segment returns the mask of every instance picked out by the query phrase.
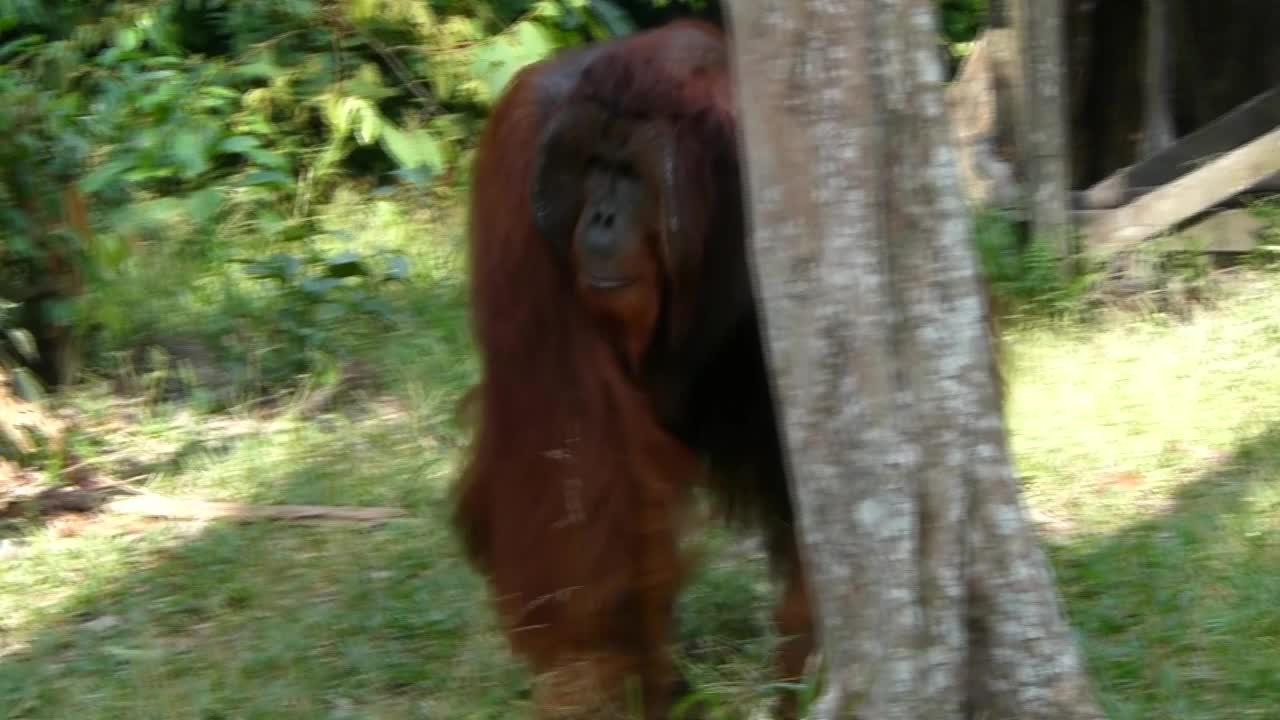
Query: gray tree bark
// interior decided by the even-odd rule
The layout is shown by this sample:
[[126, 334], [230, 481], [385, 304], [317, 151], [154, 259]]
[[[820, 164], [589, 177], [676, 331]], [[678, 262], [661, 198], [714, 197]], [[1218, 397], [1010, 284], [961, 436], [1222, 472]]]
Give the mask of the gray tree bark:
[[1063, 260], [1073, 254], [1069, 204], [1070, 178], [1067, 137], [1068, 117], [1064, 14], [1064, 0], [1008, 0], [1008, 11], [1017, 41], [1020, 68], [1018, 74], [1018, 154], [1025, 167], [1025, 201], [1033, 236], [1049, 244]]
[[1007, 3], [1003, 0], [989, 0], [988, 5], [988, 23], [990, 27], [1008, 27]]
[[1171, 51], [1172, 33], [1167, 0], [1146, 0], [1145, 13], [1144, 107], [1143, 157], [1149, 157], [1163, 150], [1175, 141], [1175, 134], [1171, 103]]
[[840, 4], [826, 0], [735, 0], [730, 13], [755, 274], [785, 436], [801, 541], [811, 572], [825, 660], [825, 691], [812, 717], [869, 719], [1101, 719], [1072, 634], [1064, 619], [1046, 559], [1026, 518], [1006, 445], [975, 255], [943, 102], [943, 69], [933, 49], [936, 21], [932, 0], [875, 0]]

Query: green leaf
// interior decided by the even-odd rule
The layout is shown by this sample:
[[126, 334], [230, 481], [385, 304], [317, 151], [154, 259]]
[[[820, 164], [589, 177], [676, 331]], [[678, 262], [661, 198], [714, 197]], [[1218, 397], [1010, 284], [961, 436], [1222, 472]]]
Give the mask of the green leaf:
[[230, 87], [218, 86], [208, 86], [201, 89], [201, 93], [210, 97], [225, 100], [238, 100], [242, 97], [242, 93]]
[[239, 135], [226, 138], [219, 145], [219, 149], [228, 153], [246, 153], [252, 150], [259, 148], [261, 144], [258, 138], [250, 135]]
[[433, 64], [427, 71], [428, 75], [427, 79], [430, 85], [431, 90], [437, 98], [445, 100], [451, 98], [454, 91], [455, 80], [448, 71], [448, 66], [443, 63]]
[[589, 5], [591, 14], [602, 23], [613, 36], [620, 37], [634, 33], [636, 29], [635, 24], [625, 10], [612, 0], [590, 0]]
[[112, 183], [134, 167], [133, 158], [126, 157], [114, 159], [97, 168], [80, 180], [79, 184], [82, 191], [88, 193], [95, 193]]
[[[5, 254], [7, 258], [30, 258], [34, 253], [34, 247], [29, 237], [22, 233], [10, 235], [5, 238]], [[17, 221], [13, 225], [18, 226], [26, 224], [29, 219], [24, 215], [14, 211], [12, 215], [18, 216]]]
[[542, 57], [556, 50], [556, 45], [546, 27], [540, 23], [531, 21], [525, 21], [515, 24], [515, 30], [516, 38], [521, 48], [522, 53], [529, 57]]
[[6, 327], [10, 325], [14, 322], [12, 317], [20, 306], [19, 304], [0, 297], [0, 327]]
[[381, 10], [381, 4], [375, 0], [347, 0], [347, 11], [352, 19], [358, 22], [365, 22], [377, 19]]
[[123, 178], [130, 182], [143, 182], [160, 178], [169, 178], [178, 174], [177, 168], [167, 165], [162, 166], [142, 167], [134, 167], [123, 173]]
[[280, 253], [273, 256], [272, 260], [280, 269], [280, 276], [282, 279], [291, 280], [297, 277], [303, 269], [303, 263], [299, 258], [288, 254]]
[[251, 62], [236, 67], [234, 73], [241, 78], [251, 80], [273, 80], [285, 73], [285, 69], [276, 64], [268, 56], [264, 55]]
[[254, 149], [246, 152], [245, 154], [256, 163], [267, 168], [285, 173], [291, 171], [291, 164], [288, 158], [282, 155], [266, 150], [258, 149]]
[[68, 298], [47, 299], [41, 303], [41, 314], [46, 323], [53, 326], [66, 326], [72, 322], [74, 315], [73, 299]]
[[333, 277], [310, 277], [303, 280], [300, 286], [303, 292], [314, 297], [319, 298], [326, 295], [335, 288], [341, 286], [343, 280]]
[[5, 332], [10, 342], [17, 351], [29, 362], [36, 362], [39, 358], [39, 354], [34, 337], [28, 330], [21, 328], [7, 328]]
[[332, 129], [334, 135], [338, 137], [346, 137], [351, 131], [353, 121], [357, 119], [362, 110], [368, 105], [367, 101], [357, 97], [339, 97], [329, 96], [323, 104], [326, 120]]
[[271, 185], [286, 186], [290, 185], [293, 179], [292, 177], [276, 170], [260, 170], [248, 174], [241, 182], [242, 185], [249, 186]]
[[307, 239], [314, 234], [314, 224], [308, 219], [304, 218], [302, 219], [291, 219], [283, 223], [277, 230], [278, 239], [284, 242], [294, 242]]
[[358, 143], [366, 146], [376, 141], [384, 121], [375, 106], [363, 104], [357, 110], [358, 122], [355, 135]]
[[534, 20], [523, 20], [512, 26], [507, 32], [488, 41], [477, 45], [472, 54], [472, 72], [490, 101], [500, 95], [515, 74], [526, 65], [542, 59], [558, 48], [551, 33], [541, 23]]
[[196, 223], [203, 225], [210, 223], [221, 209], [224, 202], [224, 197], [218, 189], [207, 188], [195, 192], [187, 197], [187, 211]]
[[0, 46], [0, 62], [4, 62], [28, 49], [36, 47], [40, 45], [45, 41], [42, 35], [31, 34], [15, 39]]
[[271, 279], [283, 281], [290, 281], [297, 277], [302, 268], [302, 261], [293, 255], [278, 253], [273, 255], [264, 261], [254, 263], [247, 266], [244, 271], [247, 276], [257, 279]]
[[105, 233], [98, 236], [96, 240], [91, 246], [95, 262], [99, 270], [103, 271], [119, 269], [129, 255], [130, 248], [127, 242], [116, 233]]
[[208, 136], [204, 132], [194, 129], [184, 129], [178, 131], [174, 136], [172, 143], [172, 151], [174, 159], [178, 164], [184, 178], [191, 179], [198, 176], [210, 168]]
[[345, 243], [351, 244], [356, 242], [357, 238], [355, 234], [346, 229], [339, 228], [321, 231], [321, 234], [331, 236], [340, 240]]
[[114, 40], [114, 46], [123, 52], [131, 52], [137, 49], [140, 45], [142, 38], [141, 33], [135, 28], [125, 28], [116, 32]]
[[562, 22], [566, 20], [566, 9], [573, 9], [580, 10], [585, 4], [584, 0], [542, 0], [538, 0], [530, 10], [529, 16]]
[[43, 386], [35, 375], [27, 367], [19, 367], [13, 369], [12, 376], [17, 393], [21, 398], [30, 402], [37, 402], [45, 397], [45, 391]]
[[326, 260], [327, 274], [331, 277], [339, 278], [361, 276], [367, 276], [369, 273], [361, 257], [352, 252], [346, 251]]
[[248, 277], [255, 279], [279, 279], [279, 275], [277, 269], [268, 263], [254, 262], [247, 265], [243, 270], [244, 274]]
[[317, 321], [325, 323], [335, 322], [341, 319], [347, 314], [347, 310], [342, 304], [330, 302], [320, 303], [316, 308], [315, 315]]
[[426, 130], [405, 131], [389, 123], [382, 128], [381, 136], [382, 146], [401, 168], [409, 170], [423, 168], [432, 173], [437, 172], [443, 164], [444, 160], [440, 145], [432, 133]]
[[374, 296], [363, 298], [363, 300], [360, 304], [362, 310], [367, 313], [373, 315], [386, 322], [394, 322], [394, 315], [392, 307], [386, 299]]
[[111, 67], [115, 65], [120, 58], [122, 52], [118, 47], [112, 46], [96, 56], [96, 61], [101, 65], [105, 67]]
[[344, 84], [344, 91], [349, 94], [376, 102], [400, 95], [398, 90], [386, 87], [376, 64], [365, 64], [360, 67], [352, 78]]

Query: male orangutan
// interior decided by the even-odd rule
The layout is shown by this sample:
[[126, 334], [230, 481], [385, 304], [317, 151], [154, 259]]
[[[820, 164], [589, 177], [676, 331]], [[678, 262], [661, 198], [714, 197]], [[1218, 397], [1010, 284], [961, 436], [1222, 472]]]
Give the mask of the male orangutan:
[[484, 374], [472, 397], [479, 415], [470, 462], [462, 479], [456, 521], [470, 559], [488, 578], [510, 646], [538, 673], [536, 701], [542, 717], [616, 717], [630, 678], [636, 680], [645, 719], [667, 718], [683, 686], [670, 657], [674, 602], [683, 578], [677, 539], [693, 486], [703, 481], [716, 490], [726, 512], [760, 522], [785, 589], [776, 619], [785, 641], [778, 660], [783, 678], [798, 678], [813, 644], [809, 606], [791, 522], [792, 515], [746, 261], [733, 95], [725, 42], [718, 28], [698, 22], [683, 22], [564, 54], [521, 71], [501, 99], [481, 139], [475, 164], [471, 232], [472, 316]]

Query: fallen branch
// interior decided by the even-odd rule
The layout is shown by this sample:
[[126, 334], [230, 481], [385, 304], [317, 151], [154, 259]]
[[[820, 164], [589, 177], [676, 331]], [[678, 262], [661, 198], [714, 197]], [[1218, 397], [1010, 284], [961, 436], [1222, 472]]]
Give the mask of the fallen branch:
[[42, 481], [43, 475], [30, 472], [24, 482], [0, 489], [0, 520], [28, 515], [49, 516], [67, 513], [87, 513], [96, 511], [112, 496], [122, 493], [137, 494], [143, 491], [125, 484], [102, 478], [84, 478], [82, 473], [71, 473], [82, 481], [74, 485], [64, 484], [48, 488]]
[[399, 508], [347, 506], [291, 505], [248, 505], [238, 503], [169, 498], [149, 493], [111, 500], [102, 506], [102, 512], [184, 520], [229, 520], [242, 522], [271, 521], [315, 525], [326, 525], [352, 523], [376, 524], [407, 517], [407, 512]]

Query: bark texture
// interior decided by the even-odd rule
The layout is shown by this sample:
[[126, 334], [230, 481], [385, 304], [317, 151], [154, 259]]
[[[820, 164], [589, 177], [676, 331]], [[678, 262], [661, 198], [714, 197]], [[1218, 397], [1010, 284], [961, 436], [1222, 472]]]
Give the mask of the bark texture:
[[876, 720], [937, 718], [1100, 719], [1072, 633], [1064, 620], [1049, 569], [1027, 520], [1008, 455], [968, 218], [944, 108], [942, 64], [933, 49], [937, 22], [931, 0], [876, 0], [848, 3], [814, 0], [738, 0], [730, 8], [753, 247], [753, 267], [785, 431], [801, 536], [820, 617], [827, 687], [813, 717]]
[[1034, 236], [1050, 245], [1061, 259], [1072, 254], [1069, 206], [1069, 177], [1067, 134], [1066, 70], [1064, 44], [1063, 0], [1010, 0], [1008, 4], [1016, 38], [1020, 69], [1017, 76], [1019, 158], [1025, 168], [1025, 202]]
[[1145, 0], [1146, 34], [1144, 72], [1144, 124], [1142, 153], [1144, 157], [1155, 155], [1173, 143], [1176, 138], [1174, 129], [1170, 93], [1170, 47], [1171, 35], [1167, 0]]

